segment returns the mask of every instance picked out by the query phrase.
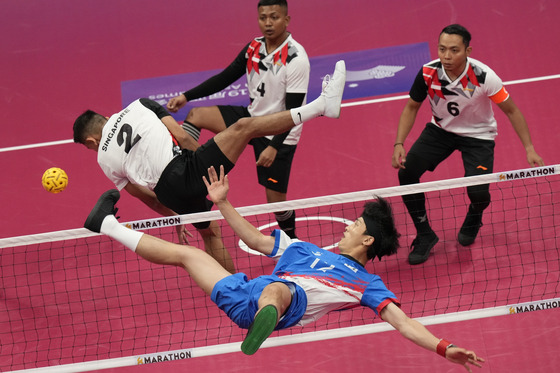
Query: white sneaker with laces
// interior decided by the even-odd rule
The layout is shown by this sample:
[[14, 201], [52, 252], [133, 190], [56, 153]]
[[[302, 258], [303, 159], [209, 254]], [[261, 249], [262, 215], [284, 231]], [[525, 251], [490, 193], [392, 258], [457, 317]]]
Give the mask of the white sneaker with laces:
[[332, 76], [326, 75], [323, 81], [323, 89], [321, 95], [325, 100], [325, 107], [324, 116], [335, 119], [340, 117], [341, 103], [346, 81], [346, 69], [344, 60], [341, 60], [336, 63], [334, 72]]

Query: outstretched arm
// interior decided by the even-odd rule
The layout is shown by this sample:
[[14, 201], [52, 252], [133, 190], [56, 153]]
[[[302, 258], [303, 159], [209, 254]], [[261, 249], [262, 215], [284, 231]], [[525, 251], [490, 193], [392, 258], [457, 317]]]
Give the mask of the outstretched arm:
[[500, 109], [506, 114], [525, 149], [528, 163], [532, 166], [545, 166], [544, 162], [540, 156], [536, 152], [533, 145], [527, 123], [522, 113], [510, 96], [506, 101], [497, 104]]
[[[390, 303], [380, 313], [381, 318], [389, 323], [396, 329], [406, 338], [418, 345], [430, 351], [435, 352], [438, 350], [438, 345], [441, 340], [437, 338], [420, 323], [417, 321], [408, 317], [396, 304]], [[449, 348], [443, 349], [442, 354], [447, 360], [464, 366], [470, 372], [472, 372], [470, 365], [481, 367], [481, 363], [485, 360], [476, 356], [475, 352], [454, 346]]]
[[246, 61], [245, 57], [245, 53], [249, 45], [248, 43], [241, 51], [232, 63], [225, 69], [221, 72], [211, 77], [202, 83], [186, 92], [173, 98], [168, 102], [167, 107], [168, 110], [174, 113], [184, 106], [189, 101], [208, 96], [224, 89], [229, 85], [235, 82], [245, 74]]
[[229, 188], [229, 182], [228, 178], [225, 174], [223, 166], [220, 166], [220, 176], [218, 177], [216, 170], [212, 167], [208, 169], [209, 179], [203, 176], [203, 179], [207, 187], [209, 197], [219, 209], [227, 222], [244, 243], [250, 248], [266, 255], [270, 255], [274, 249], [275, 239], [271, 236], [264, 235], [255, 227], [239, 214], [227, 199], [227, 195]]

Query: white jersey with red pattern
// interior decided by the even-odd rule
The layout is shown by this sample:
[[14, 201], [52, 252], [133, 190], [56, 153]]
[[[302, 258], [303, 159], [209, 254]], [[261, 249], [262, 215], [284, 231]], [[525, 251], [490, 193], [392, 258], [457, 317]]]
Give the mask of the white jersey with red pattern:
[[[307, 54], [303, 46], [294, 40], [291, 35], [273, 52], [267, 54], [265, 38], [261, 37], [254, 39], [250, 44], [246, 52], [247, 64], [247, 81], [249, 94], [251, 102], [247, 109], [252, 116], [261, 116], [286, 110], [286, 93], [307, 93], [309, 80], [310, 64]], [[302, 126], [298, 125], [292, 129], [284, 144], [291, 145], [296, 145], [301, 135]]]
[[467, 58], [467, 63], [464, 71], [458, 78], [452, 81], [446, 73], [439, 58], [424, 65], [417, 76], [410, 92], [410, 98], [417, 102], [422, 102], [428, 96], [431, 105], [432, 113], [432, 123], [447, 131], [460, 135], [485, 140], [494, 140], [497, 135], [497, 125], [492, 107], [492, 102], [499, 103], [503, 102], [510, 97], [503, 85], [502, 81], [493, 70], [481, 62], [471, 58]]

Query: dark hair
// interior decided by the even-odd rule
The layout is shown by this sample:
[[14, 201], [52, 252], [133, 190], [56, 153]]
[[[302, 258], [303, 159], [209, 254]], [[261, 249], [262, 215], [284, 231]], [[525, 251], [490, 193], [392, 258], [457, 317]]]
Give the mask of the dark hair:
[[461, 36], [466, 47], [468, 47], [470, 43], [471, 39], [471, 35], [469, 31], [463, 26], [459, 24], [452, 24], [448, 26], [447, 26], [441, 31], [440, 36], [444, 33], [447, 34], [453, 34]]
[[374, 237], [374, 243], [368, 248], [367, 255], [368, 259], [373, 259], [377, 256], [380, 260], [384, 255], [391, 255], [396, 253], [399, 246], [399, 239], [400, 235], [396, 229], [391, 206], [386, 200], [380, 197], [376, 197], [376, 202], [366, 202], [362, 216], [366, 225], [366, 233]]
[[259, 0], [258, 4], [258, 8], [262, 6], [270, 6], [277, 5], [286, 9], [286, 13], [288, 9], [288, 7], [287, 0]]
[[86, 137], [90, 134], [94, 133], [98, 127], [103, 125], [106, 121], [105, 117], [91, 110], [87, 110], [76, 119], [73, 126], [74, 142], [84, 144]]

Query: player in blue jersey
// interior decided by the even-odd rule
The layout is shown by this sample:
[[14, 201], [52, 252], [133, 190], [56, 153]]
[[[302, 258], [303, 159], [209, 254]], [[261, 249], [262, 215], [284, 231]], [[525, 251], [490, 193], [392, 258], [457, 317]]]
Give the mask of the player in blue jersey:
[[208, 171], [208, 179], [203, 178], [208, 190], [208, 194], [237, 235], [252, 249], [279, 260], [272, 274], [249, 280], [244, 273], [231, 274], [205, 252], [191, 246], [180, 246], [143, 233], [131, 230], [118, 223], [114, 215], [119, 193], [116, 189], [103, 194], [83, 225], [88, 229], [105, 234], [121, 243], [152, 263], [183, 267], [198, 285], [239, 327], [249, 329], [240, 349], [246, 354], [254, 354], [273, 331], [311, 322], [333, 310], [340, 310], [361, 305], [368, 307], [398, 330], [403, 336], [425, 349], [436, 352], [450, 361], [463, 365], [471, 372], [469, 364], [479, 367], [484, 360], [471, 351], [455, 346], [443, 339], [438, 339], [417, 321], [409, 318], [401, 309], [395, 295], [387, 289], [379, 277], [366, 271], [363, 266], [370, 260], [396, 253], [399, 235], [395, 228], [391, 207], [386, 201], [380, 198], [375, 202], [367, 203], [361, 216], [346, 228], [338, 244], [340, 254], [333, 253], [306, 242], [290, 239], [282, 230], [277, 230], [270, 236], [265, 235], [240, 215], [227, 199], [229, 184], [224, 168], [220, 166], [220, 177], [212, 167]]

